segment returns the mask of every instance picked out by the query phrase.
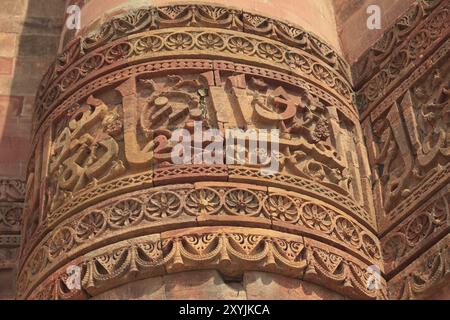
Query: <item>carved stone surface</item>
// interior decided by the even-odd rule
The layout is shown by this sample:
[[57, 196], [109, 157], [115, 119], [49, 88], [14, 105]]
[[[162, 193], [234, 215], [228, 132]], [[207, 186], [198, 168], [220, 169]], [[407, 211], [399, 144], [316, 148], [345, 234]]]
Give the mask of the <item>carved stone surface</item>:
[[[217, 28], [239, 31], [245, 34], [259, 35], [270, 39], [274, 39], [291, 47], [300, 49], [311, 55], [316, 57], [348, 79], [349, 75], [349, 68], [345, 61], [326, 43], [300, 27], [252, 13], [218, 6], [189, 4], [191, 5], [175, 5], [155, 7], [140, 8], [112, 18], [97, 29], [90, 33], [73, 40], [60, 55], [48, 72], [42, 84], [39, 97], [42, 97], [49, 83], [66, 71], [68, 65], [97, 48], [115, 40], [150, 30], [186, 27]], [[160, 38], [148, 38], [153, 41], [143, 41], [139, 47], [144, 51], [158, 49], [162, 44]], [[201, 41], [204, 45], [209, 46], [211, 50], [220, 49], [222, 42], [217, 42], [213, 34], [209, 33], [209, 37], [202, 37], [208, 41]], [[85, 72], [98, 69], [95, 58], [85, 65]]]
[[5, 177], [0, 177], [0, 202], [19, 202], [24, 199], [25, 187], [24, 182], [18, 179], [7, 178]]
[[395, 222], [407, 213], [411, 202], [416, 202], [448, 182], [449, 146], [447, 142], [449, 134], [448, 110], [449, 98], [449, 70], [448, 53], [443, 56], [440, 64], [435, 65], [406, 89], [380, 117], [371, 117], [371, 126], [366, 119], [365, 126], [369, 150], [369, 159], [374, 169], [373, 173], [376, 178], [376, 196], [379, 207], [384, 212], [380, 217], [380, 225], [382, 230], [386, 229], [390, 223]]
[[[353, 93], [348, 78], [348, 67], [328, 46], [310, 34], [287, 24], [251, 14], [217, 7], [195, 5], [141, 9], [111, 19], [94, 32], [68, 44], [42, 82], [35, 110], [34, 154], [29, 166], [27, 204], [24, 220], [24, 243], [21, 256], [18, 295], [22, 298], [30, 297], [47, 280], [54, 285], [45, 285], [45, 292], [70, 296], [58, 275], [58, 268], [82, 260], [84, 276], [83, 285], [88, 295], [95, 295], [110, 276], [99, 274], [98, 264], [109, 255], [130, 259], [131, 266], [111, 266], [111, 277], [120, 269], [126, 272], [114, 281], [125, 282], [135, 271], [142, 272], [141, 277], [156, 276], [163, 270], [195, 270], [207, 266], [228, 274], [241, 274], [246, 270], [267, 270], [300, 278], [310, 259], [326, 259], [326, 250], [304, 255], [303, 236], [314, 236], [319, 248], [322, 242], [353, 254], [341, 258], [352, 262], [322, 267], [322, 261], [307, 268], [312, 281], [321, 283], [324, 274], [346, 283], [345, 294], [356, 297], [382, 297], [365, 289], [364, 268], [375, 263], [382, 269], [381, 249], [375, 232], [376, 226], [367, 177], [369, 173], [357, 114], [352, 102]], [[231, 165], [225, 162], [225, 154], [213, 165], [200, 164], [184, 165], [173, 164], [171, 155], [175, 144], [170, 141], [175, 129], [194, 130], [194, 121], [224, 137], [227, 128], [279, 129], [281, 136], [277, 160], [280, 170], [273, 176], [261, 176], [261, 166]], [[139, 249], [118, 247], [119, 242], [147, 234], [155, 234], [153, 242], [138, 244]], [[196, 227], [221, 225], [221, 232], [213, 231], [189, 236]], [[225, 226], [241, 226], [238, 233], [225, 233]], [[272, 239], [270, 228], [282, 231]]]
[[[114, 17], [68, 43], [41, 82], [34, 111], [33, 146], [26, 184], [0, 183], [0, 231], [8, 229], [8, 236], [0, 235], [0, 247], [14, 247], [21, 219], [12, 205], [26, 189], [17, 289], [19, 299], [83, 299], [121, 295], [137, 280], [165, 286], [165, 293], [155, 292], [155, 297], [175, 297], [169, 288], [183, 285], [175, 274], [207, 270], [218, 273], [209, 277], [245, 278], [243, 284], [259, 272], [287, 278], [332, 292], [339, 298], [376, 299], [425, 296], [424, 292], [446, 280], [447, 264], [445, 240], [450, 229], [449, 169], [450, 146], [449, 115], [450, 77], [448, 27], [449, 1], [419, 0], [354, 67], [358, 93], [356, 101], [347, 64], [329, 45], [298, 27], [251, 13], [217, 6], [183, 5], [141, 8]], [[266, 174], [267, 163], [250, 164], [252, 150], [261, 158], [261, 150], [252, 144], [258, 138], [248, 133], [242, 138], [245, 142], [228, 163], [226, 153], [214, 153], [215, 163], [202, 163], [197, 154], [211, 151], [209, 142], [225, 148], [226, 130], [236, 128], [259, 133], [267, 129], [280, 130], [279, 149], [273, 155], [279, 171]], [[176, 129], [195, 134], [188, 144], [191, 164], [174, 162]], [[421, 258], [415, 259], [430, 247], [440, 252], [418, 277], [406, 271], [421, 268]], [[81, 289], [70, 287], [68, 267], [81, 269]], [[202, 144], [194, 137], [198, 126], [215, 134], [201, 136]], [[375, 290], [370, 284], [376, 268], [381, 273]], [[4, 256], [14, 256], [16, 252], [5, 251]]]
[[268, 190], [249, 185], [232, 183], [202, 182], [195, 185], [185, 184], [154, 188], [120, 196], [115, 199], [108, 200], [81, 212], [72, 217], [52, 231], [39, 243], [25, 266], [30, 270], [28, 277], [30, 282], [60, 265], [69, 258], [75, 258], [79, 253], [97, 247], [99, 243], [111, 242], [126, 238], [132, 235], [145, 234], [201, 225], [236, 225], [250, 227], [264, 227], [282, 230], [287, 233], [309, 235], [321, 238], [325, 242], [341, 248], [350, 248], [358, 258], [369, 264], [379, 264], [381, 259], [380, 248], [376, 236], [370, 231], [344, 213], [314, 199], [290, 192], [279, 190]]
[[449, 233], [450, 229], [450, 191], [449, 186], [447, 186], [423, 205], [391, 231], [382, 239], [383, 253], [383, 257], [385, 261], [385, 268], [387, 273], [391, 272], [409, 260], [424, 247]]
[[[20, 238], [23, 204], [25, 186], [23, 181], [16, 179], [4, 177], [0, 177], [0, 272], [4, 275], [10, 275], [10, 277], [14, 277], [18, 262], [18, 258], [20, 249]], [[8, 279], [8, 281], [1, 284], [3, 287], [2, 294], [5, 290], [8, 295], [8, 287], [15, 285], [13, 279]]]
[[448, 284], [450, 273], [450, 250], [449, 243], [450, 237], [448, 235], [432, 247], [424, 254], [419, 257], [404, 270], [388, 283], [389, 289], [389, 294], [392, 299], [424, 299], [437, 292], [442, 288], [446, 291], [448, 297]]
[[437, 297], [442, 283], [448, 284], [445, 247], [450, 229], [449, 225], [450, 133], [449, 112], [450, 108], [449, 21], [450, 7], [449, 1], [417, 1], [354, 67], [359, 89], [357, 100], [362, 114], [362, 122], [373, 179], [373, 191], [386, 275], [390, 285], [390, 298], [431, 298], [435, 292]]
[[366, 288], [367, 275], [365, 269], [367, 265], [362, 264], [344, 252], [319, 242], [296, 236], [287, 236], [282, 233], [262, 229], [210, 227], [197, 229], [185, 229], [132, 239], [109, 246], [93, 252], [72, 262], [82, 267], [82, 290], [72, 294], [65, 285], [66, 267], [55, 273], [54, 278], [48, 279], [31, 294], [32, 299], [51, 299], [82, 298], [87, 294], [96, 295], [110, 288], [129, 281], [131, 276], [136, 279], [199, 269], [217, 269], [224, 275], [235, 276], [251, 270], [259, 270], [279, 273], [292, 277], [318, 283], [350, 297], [363, 297], [368, 299], [383, 298], [384, 290], [370, 292]]
[[[428, 16], [433, 15], [435, 20], [429, 21], [436, 23], [428, 30], [436, 30], [431, 34], [434, 38], [440, 32], [436, 32], [437, 28], [442, 28], [448, 19], [448, 11], [442, 10], [437, 14], [434, 13], [441, 3], [445, 3], [445, 0], [417, 0], [391, 27], [384, 32], [382, 37], [368, 50], [364, 53], [352, 67], [352, 75], [357, 86], [371, 78], [375, 73], [380, 71], [387, 65], [396, 58], [397, 64], [401, 62], [401, 55], [395, 55], [399, 52], [405, 52], [405, 48], [411, 39], [410, 34], [415, 33], [417, 29], [421, 29], [422, 35], [430, 35], [426, 29], [426, 24], [429, 20]], [[432, 38], [425, 41], [432, 42]], [[410, 47], [419, 49], [418, 45], [414, 47]]]

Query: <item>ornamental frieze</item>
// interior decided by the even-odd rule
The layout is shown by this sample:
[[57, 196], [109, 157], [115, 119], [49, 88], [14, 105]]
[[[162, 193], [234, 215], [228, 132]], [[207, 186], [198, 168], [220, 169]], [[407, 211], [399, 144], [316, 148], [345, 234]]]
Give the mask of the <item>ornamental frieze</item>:
[[450, 230], [450, 190], [448, 185], [437, 194], [424, 204], [381, 239], [381, 243], [383, 251], [383, 257], [385, 264], [385, 270], [386, 274], [391, 274], [399, 269], [413, 257], [423, 248], [448, 234]]
[[310, 235], [324, 239], [324, 242], [334, 242], [336, 247], [353, 249], [355, 256], [369, 264], [380, 264], [381, 254], [377, 238], [372, 232], [344, 213], [312, 198], [305, 197], [292, 192], [270, 191], [263, 187], [255, 187], [234, 183], [200, 182], [195, 185], [184, 184], [156, 188], [124, 195], [104, 202], [74, 216], [55, 228], [37, 245], [21, 269], [28, 274], [29, 282], [39, 281], [42, 275], [54, 269], [69, 258], [75, 259], [78, 252], [84, 252], [96, 247], [98, 243], [125, 238], [131, 234], [144, 234], [184, 227], [193, 227], [199, 225], [213, 225], [219, 221], [224, 225], [237, 224], [252, 227], [256, 225], [270, 229], [277, 229], [295, 234]]
[[370, 120], [364, 121], [366, 141], [368, 145], [369, 157], [375, 182], [375, 193], [378, 209], [382, 213], [380, 217], [380, 225], [382, 232], [407, 215], [423, 199], [437, 191], [448, 183], [450, 166], [449, 168], [450, 147], [448, 143], [450, 125], [448, 115], [450, 91], [450, 85], [447, 43], [440, 50], [446, 49], [433, 64], [425, 66], [423, 70], [417, 70], [420, 77], [413, 75], [411, 81], [405, 81], [404, 87], [393, 95], [390, 107], [384, 109], [382, 113], [372, 115]]
[[[42, 81], [36, 100], [33, 134], [33, 150], [27, 173], [27, 183], [0, 179], [0, 260], [8, 260], [0, 268], [11, 267], [22, 234], [18, 287], [20, 298], [43, 299], [87, 299], [135, 280], [194, 270], [215, 269], [225, 276], [239, 279], [246, 271], [263, 271], [312, 282], [349, 298], [380, 299], [425, 298], [448, 283], [448, 259], [450, 156], [450, 125], [449, 2], [442, 0], [419, 0], [353, 65], [353, 74], [334, 48], [307, 31], [285, 22], [231, 8], [195, 4], [140, 8], [123, 13], [87, 27], [65, 46]], [[250, 162], [254, 153], [260, 161], [265, 150], [256, 142], [261, 132], [278, 131], [277, 148], [271, 154], [278, 170], [267, 173], [268, 162]], [[180, 130], [193, 137], [182, 147], [189, 151], [180, 164], [174, 157]], [[68, 266], [81, 268], [81, 290], [74, 290], [68, 287]], [[228, 146], [227, 134], [232, 128], [245, 132], [242, 145]], [[376, 269], [381, 275], [382, 289], [374, 292], [368, 287]], [[207, 151], [215, 155], [213, 164], [200, 161]], [[211, 145], [232, 152], [231, 161], [225, 152], [212, 152]], [[25, 198], [24, 215], [19, 204]]]
[[[25, 216], [26, 254], [52, 228], [62, 220], [95, 203], [113, 195], [143, 187], [170, 183], [173, 176], [179, 181], [184, 176], [188, 178], [226, 180], [229, 172], [231, 180], [260, 179], [257, 169], [236, 167], [232, 173], [227, 166], [174, 166], [170, 159], [173, 146], [170, 141], [173, 129], [180, 128], [192, 130], [194, 121], [202, 122], [205, 128], [215, 128], [221, 132], [227, 127], [279, 128], [282, 134], [279, 157], [280, 171], [275, 178], [260, 180], [283, 187], [288, 184], [307, 194], [316, 196], [349, 213], [362, 223], [374, 229], [374, 219], [364, 191], [368, 187], [361, 181], [365, 173], [354, 168], [365, 168], [365, 163], [360, 161], [364, 148], [352, 136], [360, 133], [355, 125], [325, 96], [317, 96], [311, 86], [287, 84], [281, 81], [251, 75], [203, 70], [199, 72], [170, 73], [158, 71], [154, 73], [131, 74], [113, 87], [110, 82], [105, 89], [80, 93], [88, 96], [75, 103], [66, 102], [67, 109], [54, 122], [37, 145], [36, 156], [32, 164], [34, 172], [29, 178], [29, 185], [45, 191], [45, 197], [39, 198], [39, 192], [28, 192], [33, 206]], [[191, 66], [187, 60], [185, 68]], [[40, 176], [45, 171], [47, 176]]]
[[[250, 270], [258, 270], [278, 273], [320, 284], [350, 297], [363, 297], [367, 299], [384, 299], [386, 296], [384, 280], [380, 281], [383, 289], [370, 291], [366, 287], [371, 274], [367, 272], [367, 266], [340, 250], [308, 238], [289, 236], [279, 232], [255, 228], [251, 230], [238, 227], [223, 228], [211, 227], [210, 228], [186, 229], [141, 237], [104, 247], [73, 261], [82, 271], [82, 290], [70, 290], [67, 286], [67, 265], [60, 269], [44, 283], [29, 293], [29, 299], [83, 299], [129, 281], [129, 276], [133, 273], [133, 278], [140, 279], [200, 268], [207, 269], [213, 268], [228, 276], [236, 276]], [[24, 288], [28, 280], [26, 276], [19, 279], [20, 288]]]
[[433, 299], [433, 294], [439, 292], [440, 289], [448, 286], [450, 271], [450, 251], [449, 242], [450, 238], [448, 235], [431, 247], [427, 252], [420, 256], [399, 274], [388, 282], [388, 289], [391, 299], [403, 300], [416, 299], [425, 299], [429, 298]]
[[448, 18], [450, 10], [449, 1], [417, 1], [410, 8], [359, 61], [353, 68], [357, 73], [355, 78], [359, 89], [357, 100], [362, 115], [364, 132], [373, 180], [372, 185], [386, 278], [389, 282], [389, 299], [423, 299], [431, 297], [433, 292], [437, 292], [448, 282], [447, 247], [449, 228], [449, 201], [448, 188], [450, 180], [449, 150], [450, 125], [449, 120], [450, 86], [449, 51], [450, 47]]
[[22, 210], [23, 204], [19, 203], [0, 203], [0, 233], [5, 232], [11, 233], [20, 232], [21, 223], [22, 215]]
[[408, 36], [417, 29], [421, 29], [425, 19], [436, 10], [440, 10], [440, 4], [446, 1], [441, 0], [417, 0], [407, 10], [389, 29], [385, 30], [381, 37], [370, 49], [365, 52], [351, 68], [353, 78], [357, 87], [371, 78], [374, 74], [382, 69], [394, 55], [393, 54], [399, 45], [403, 45], [405, 41], [408, 41]]
[[243, 60], [251, 64], [259, 62], [288, 72], [292, 72], [316, 84], [330, 88], [337, 98], [350, 107], [352, 100], [352, 90], [348, 81], [331, 68], [312, 55], [285, 45], [276, 41], [266, 39], [256, 36], [243, 35], [239, 32], [210, 30], [206, 31], [196, 28], [187, 29], [168, 29], [151, 31], [135, 35], [109, 43], [82, 57], [67, 68], [60, 77], [54, 79], [48, 89], [42, 95], [38, 97], [35, 112], [36, 117], [35, 130], [39, 127], [40, 123], [57, 104], [69, 93], [84, 83], [94, 75], [98, 76], [110, 71], [120, 65], [134, 64], [147, 58], [158, 59], [175, 55], [203, 57], [229, 58], [235, 61]]
[[48, 72], [42, 83], [38, 97], [45, 90], [48, 83], [57, 77], [72, 63], [86, 54], [99, 47], [117, 39], [126, 37], [137, 33], [151, 30], [178, 27], [194, 27], [226, 29], [251, 34], [255, 34], [282, 42], [292, 47], [297, 48], [315, 56], [336, 70], [347, 79], [349, 79], [349, 65], [329, 45], [314, 35], [297, 26], [287, 23], [240, 10], [218, 6], [189, 4], [191, 5], [175, 5], [156, 7], [150, 7], [131, 10], [124, 14], [115, 16], [95, 30], [70, 42], [59, 56]]
[[[377, 45], [382, 48], [375, 47], [372, 51], [383, 57], [383, 50], [387, 51], [387, 58], [383, 58], [383, 63], [373, 62], [366, 66], [367, 71], [361, 74], [371, 74], [374, 70], [378, 71], [375, 75], [363, 84], [357, 95], [357, 102], [360, 110], [365, 118], [382, 100], [387, 94], [400, 84], [404, 76], [413, 70], [424, 61], [426, 57], [432, 53], [447, 39], [450, 32], [450, 25], [449, 21], [450, 9], [450, 5], [447, 1], [443, 1], [437, 6], [438, 1], [432, 1], [431, 4], [427, 1], [421, 1], [416, 10], [422, 11], [433, 10], [429, 15], [425, 15], [419, 26], [412, 32], [408, 35], [408, 23], [407, 21], [405, 31], [408, 36], [401, 40], [401, 44], [392, 49], [397, 39], [394, 38], [395, 33], [394, 31], [390, 38], [387, 34]], [[401, 25], [408, 20], [408, 16], [398, 22]], [[372, 56], [369, 61], [374, 59], [374, 54]]]

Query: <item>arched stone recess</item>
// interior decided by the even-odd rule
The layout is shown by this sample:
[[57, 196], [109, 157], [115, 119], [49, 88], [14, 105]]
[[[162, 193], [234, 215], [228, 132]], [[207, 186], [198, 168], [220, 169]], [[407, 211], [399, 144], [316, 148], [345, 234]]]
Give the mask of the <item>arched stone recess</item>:
[[[166, 7], [139, 9], [113, 18], [93, 33], [70, 42], [43, 79], [36, 103], [34, 122], [34, 151], [29, 167], [18, 290], [18, 298], [80, 298], [93, 296], [128, 281], [188, 270], [215, 269], [226, 275], [238, 275], [246, 271], [267, 271], [320, 284], [350, 298], [385, 298], [385, 289], [369, 291], [366, 285], [371, 275], [369, 266], [383, 267], [370, 189], [370, 172], [346, 64], [327, 44], [305, 31], [272, 19], [212, 6], [193, 6], [188, 9], [171, 11]], [[196, 122], [222, 136], [228, 128], [280, 130], [279, 151], [276, 156], [279, 172], [263, 175], [264, 166], [239, 164], [174, 164], [171, 155], [175, 144], [170, 140], [176, 128], [193, 132]], [[72, 291], [65, 286], [67, 266], [79, 265], [82, 271], [82, 290]], [[254, 137], [246, 135], [243, 153], [246, 158]], [[192, 149], [207, 150], [207, 145], [196, 146], [192, 141]]]

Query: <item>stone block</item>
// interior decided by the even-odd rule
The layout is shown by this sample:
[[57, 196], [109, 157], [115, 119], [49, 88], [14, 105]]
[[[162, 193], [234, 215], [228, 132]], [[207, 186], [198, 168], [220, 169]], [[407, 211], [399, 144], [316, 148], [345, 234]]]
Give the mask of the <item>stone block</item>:
[[12, 75], [0, 75], [0, 95], [6, 96], [10, 95], [11, 91], [11, 87], [13, 80], [13, 79]]
[[11, 75], [13, 71], [14, 63], [14, 58], [0, 57], [0, 75]]
[[243, 283], [247, 295], [247, 299], [252, 300], [334, 300], [343, 300], [344, 297], [328, 289], [318, 285], [305, 281], [299, 279], [295, 279], [272, 273], [260, 272], [244, 272]]
[[17, 37], [15, 34], [11, 33], [0, 33], [0, 57], [14, 57], [16, 53], [16, 46], [17, 40], [16, 42]]
[[2, 12], [0, 15], [18, 16], [25, 15], [27, 10], [28, 1], [26, 0], [2, 0], [1, 7], [2, 5]]
[[53, 35], [33, 35], [30, 34], [21, 36], [18, 51], [19, 49], [19, 56], [31, 56], [36, 57], [49, 56], [53, 57], [55, 55], [58, 48], [59, 40], [59, 36]]
[[163, 277], [154, 277], [146, 279], [140, 280], [128, 283], [119, 287], [114, 288], [93, 297], [91, 300], [161, 300], [165, 299], [165, 288], [163, 280]]
[[27, 15], [33, 17], [61, 17], [61, 16], [65, 10], [65, 5], [64, 1], [56, 0], [32, 0], [28, 7]]
[[10, 300], [14, 299], [15, 285], [15, 280], [14, 282], [15, 277], [14, 270], [12, 269], [3, 269], [1, 270], [0, 271], [0, 300]]
[[166, 289], [166, 295], [167, 299], [182, 300], [241, 300], [246, 298], [245, 292], [240, 284], [234, 283], [230, 285], [225, 283], [218, 271], [212, 270], [207, 270], [203, 271], [197, 271], [183, 272], [164, 276], [164, 280]]

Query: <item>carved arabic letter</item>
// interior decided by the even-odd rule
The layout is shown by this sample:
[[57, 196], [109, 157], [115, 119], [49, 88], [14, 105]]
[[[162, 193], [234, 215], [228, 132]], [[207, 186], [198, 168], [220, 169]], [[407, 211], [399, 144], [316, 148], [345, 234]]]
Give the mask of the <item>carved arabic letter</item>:
[[137, 140], [138, 110], [138, 102], [136, 86], [136, 77], [131, 77], [115, 89], [122, 95], [124, 119], [125, 156], [128, 162], [133, 165], [142, 167], [143, 166], [150, 165], [153, 159], [153, 146], [154, 142], [152, 141], [145, 147], [142, 150]]

